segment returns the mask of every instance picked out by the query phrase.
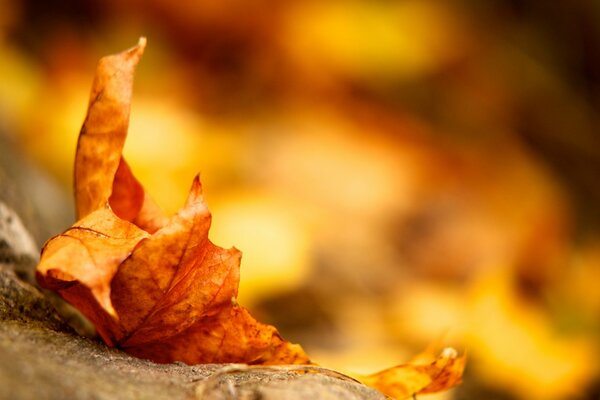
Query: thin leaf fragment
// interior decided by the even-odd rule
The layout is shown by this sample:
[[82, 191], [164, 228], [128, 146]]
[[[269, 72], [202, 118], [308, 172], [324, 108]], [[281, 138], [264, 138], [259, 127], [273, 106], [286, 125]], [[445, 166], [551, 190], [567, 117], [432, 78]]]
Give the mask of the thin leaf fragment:
[[462, 377], [466, 361], [466, 355], [459, 356], [453, 348], [446, 348], [432, 361], [427, 363], [415, 362], [396, 366], [371, 375], [358, 377], [358, 379], [368, 385], [395, 399], [406, 399], [414, 395], [432, 393], [444, 391], [459, 385], [462, 381]]

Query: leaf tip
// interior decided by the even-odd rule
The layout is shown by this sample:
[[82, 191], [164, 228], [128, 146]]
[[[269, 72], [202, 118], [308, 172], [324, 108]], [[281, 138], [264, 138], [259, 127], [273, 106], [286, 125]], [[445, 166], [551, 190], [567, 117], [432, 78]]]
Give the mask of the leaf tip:
[[194, 177], [189, 193], [188, 198], [188, 202], [191, 201], [198, 201], [198, 200], [202, 201], [202, 193], [203, 195], [202, 185], [199, 174], [198, 174]]
[[192, 187], [193, 188], [200, 187], [201, 189], [201, 185], [200, 174], [198, 174], [200, 173], [196, 174], [193, 180]]
[[137, 63], [143, 54], [147, 43], [147, 40], [145, 36], [140, 36], [140, 37], [137, 44], [131, 48], [125, 51], [127, 55], [128, 56], [133, 58], [134, 59], [134, 63], [137, 64]]
[[441, 357], [453, 359], [458, 357], [458, 351], [452, 347], [447, 347], [443, 349], [440, 354]]

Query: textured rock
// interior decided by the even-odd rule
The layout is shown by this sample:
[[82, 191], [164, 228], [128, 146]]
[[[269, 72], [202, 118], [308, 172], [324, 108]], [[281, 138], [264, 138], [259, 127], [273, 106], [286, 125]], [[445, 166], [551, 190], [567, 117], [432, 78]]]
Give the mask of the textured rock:
[[371, 399], [383, 399], [384, 396], [339, 373], [322, 368], [306, 366], [250, 367], [243, 365], [227, 365], [215, 371], [208, 377], [200, 382], [195, 389], [196, 398], [203, 399], [225, 400], [230, 399], [273, 399], [290, 400], [313, 399], [346, 399], [350, 400]]
[[[26, 205], [41, 202], [26, 202], [27, 197], [40, 195], [39, 188], [23, 187], [23, 183], [13, 178], [22, 175], [7, 173], [4, 161], [0, 166], [0, 185], [12, 189], [0, 192], [0, 399], [22, 400], [35, 399], [260, 399], [385, 399], [383, 395], [335, 372], [315, 367], [252, 367], [234, 364], [189, 366], [182, 364], [161, 365], [132, 357], [115, 349], [110, 349], [99, 342], [78, 334], [56, 313], [50, 294], [42, 294], [33, 284], [32, 273], [38, 258], [37, 243], [29, 233], [29, 224], [38, 232], [54, 229], [52, 219]], [[20, 159], [0, 141], [1, 159], [8, 150], [12, 155], [10, 169], [19, 170]], [[22, 219], [20, 213], [13, 211], [21, 207], [29, 217]], [[43, 229], [34, 225], [45, 224]], [[55, 208], [61, 205], [47, 205]]]
[[382, 395], [346, 377], [327, 370], [309, 367], [250, 367], [243, 365], [207, 365], [189, 366], [182, 364], [161, 365], [135, 358], [90, 339], [77, 335], [55, 312], [50, 302], [33, 287], [21, 281], [6, 263], [0, 266], [0, 399], [7, 399], [265, 399], [384, 399]]

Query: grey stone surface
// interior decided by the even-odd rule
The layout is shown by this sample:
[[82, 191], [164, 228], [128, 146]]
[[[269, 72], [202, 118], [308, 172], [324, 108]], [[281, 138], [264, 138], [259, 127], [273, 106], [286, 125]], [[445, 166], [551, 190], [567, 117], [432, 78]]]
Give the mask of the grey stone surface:
[[381, 399], [386, 398], [377, 392], [362, 385], [350, 378], [330, 370], [311, 366], [252, 367], [244, 366], [228, 365], [217, 370], [197, 385], [195, 391], [196, 398], [201, 399], [207, 398], [217, 400], [240, 399], [273, 399], [290, 400], [313, 399], [346, 399], [350, 400], [371, 399]]
[[189, 366], [182, 364], [161, 365], [132, 357], [117, 350], [108, 348], [101, 343], [78, 335], [55, 314], [51, 304], [32, 286], [19, 280], [15, 273], [3, 264], [0, 268], [0, 399], [214, 399], [291, 399], [384, 399], [382, 395], [348, 378], [330, 371], [313, 367], [250, 367], [243, 365], [205, 365]]

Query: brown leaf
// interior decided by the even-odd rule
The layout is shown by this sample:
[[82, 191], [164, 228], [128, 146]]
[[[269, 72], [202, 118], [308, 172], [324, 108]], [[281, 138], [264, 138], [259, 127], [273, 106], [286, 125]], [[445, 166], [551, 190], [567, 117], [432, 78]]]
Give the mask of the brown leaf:
[[127, 133], [134, 72], [145, 46], [145, 39], [141, 39], [138, 45], [122, 53], [102, 58], [97, 69], [87, 114], [79, 139], [75, 164], [75, 196], [78, 216], [81, 220], [63, 234], [51, 239], [45, 246], [36, 272], [40, 285], [54, 290], [82, 311], [95, 325], [101, 337], [108, 345], [120, 347], [134, 354], [160, 362], [184, 361], [188, 363], [227, 362], [268, 363], [310, 363], [300, 347], [283, 340], [273, 327], [259, 323], [243, 308], [235, 303], [239, 281], [240, 252], [235, 249], [222, 249], [207, 239], [212, 217], [204, 202], [199, 178], [194, 180], [186, 205], [173, 218], [167, 219], [145, 192], [122, 157], [122, 151]]
[[439, 356], [429, 363], [415, 362], [401, 365], [384, 370], [372, 375], [358, 378], [364, 383], [379, 390], [392, 398], [401, 399], [407, 398], [416, 394], [422, 394], [438, 392], [446, 390], [456, 386], [461, 383], [462, 376], [466, 361], [466, 355], [459, 356], [453, 348], [446, 348]]
[[162, 343], [158, 342], [124, 347], [126, 351], [139, 357], [151, 359], [158, 362], [167, 362], [171, 360], [179, 360], [192, 365], [198, 357], [208, 363], [226, 362], [237, 363], [241, 360], [248, 364], [263, 364], [267, 365], [286, 364], [307, 364], [309, 361], [300, 346], [291, 344], [282, 339], [274, 327], [257, 322], [244, 308], [234, 304], [230, 304], [217, 314], [200, 319], [188, 329], [170, 338], [168, 342]]
[[149, 236], [149, 234], [130, 223], [120, 219], [107, 206], [93, 212], [62, 234], [48, 241], [42, 250], [42, 257], [35, 274], [41, 286], [57, 291], [60, 295], [76, 307], [93, 322], [104, 341], [113, 346], [116, 338], [122, 334], [116, 319], [116, 314], [110, 299], [110, 281], [119, 268], [120, 263], [127, 259], [137, 244]]
[[145, 39], [141, 38], [137, 46], [119, 54], [105, 57], [100, 60], [96, 72], [91, 91], [87, 115], [79, 136], [75, 164], [74, 182], [77, 213], [77, 218], [82, 218], [105, 205], [111, 195], [116, 172], [121, 162], [121, 154], [127, 134], [134, 73], [135, 68], [145, 48]]

